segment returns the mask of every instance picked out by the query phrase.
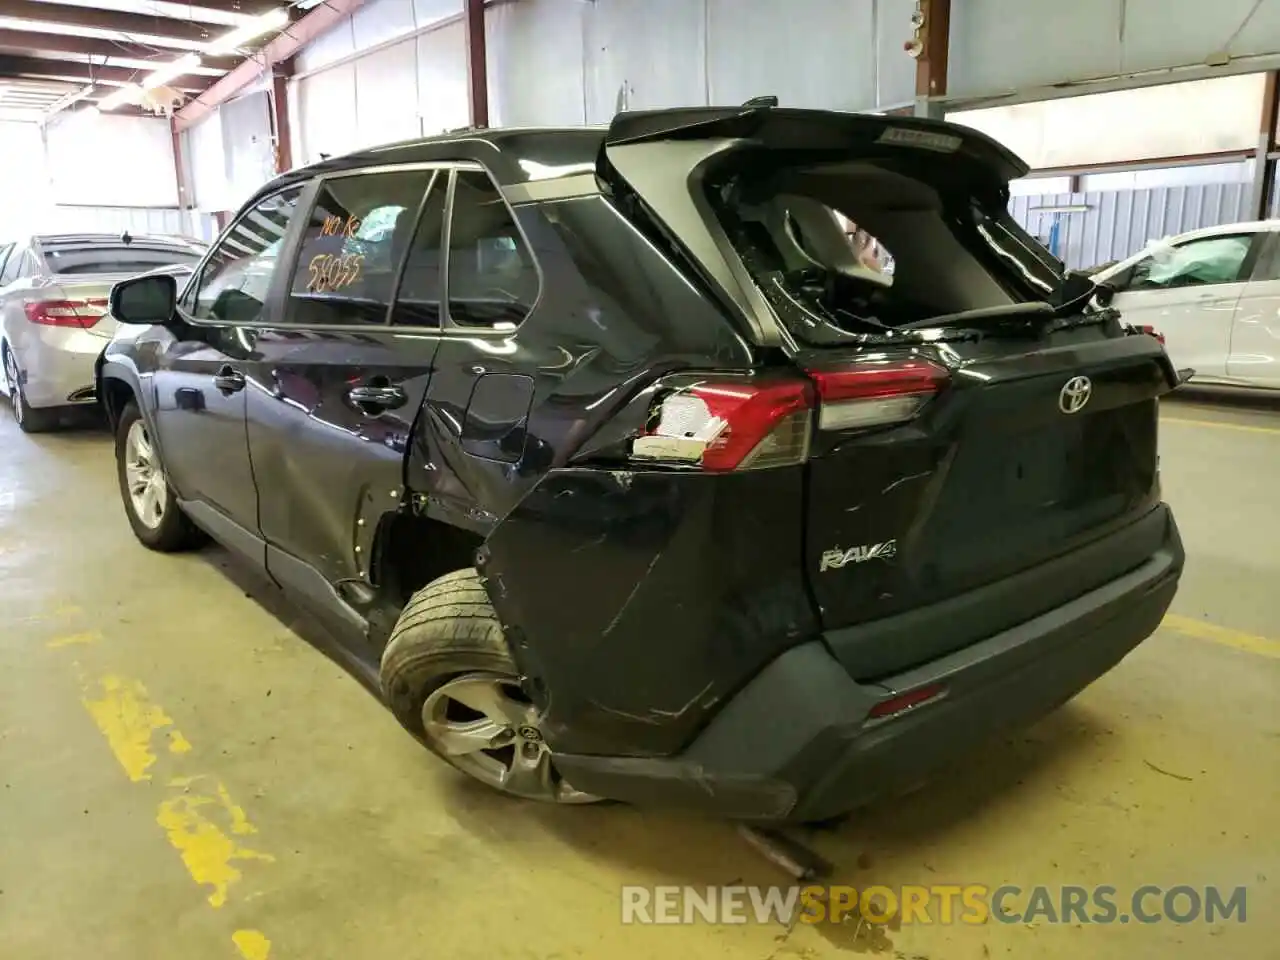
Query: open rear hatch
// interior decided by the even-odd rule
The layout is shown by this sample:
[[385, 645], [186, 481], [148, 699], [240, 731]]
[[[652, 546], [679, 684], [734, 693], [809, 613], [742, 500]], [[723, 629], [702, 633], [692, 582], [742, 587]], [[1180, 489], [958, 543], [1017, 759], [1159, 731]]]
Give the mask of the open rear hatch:
[[[772, 108], [657, 111], [618, 117], [606, 138], [598, 170], [624, 211], [657, 237], [721, 300], [749, 338], [801, 368], [813, 384], [813, 431], [806, 464], [804, 568], [829, 637], [911, 612], [921, 629], [907, 635], [888, 630], [880, 647], [832, 641], [834, 651], [856, 677], [885, 676], [953, 650], [1066, 602], [1140, 565], [1160, 544], [1163, 528], [1120, 549], [1090, 551], [1089, 562], [1036, 580], [1035, 590], [995, 600], [981, 618], [948, 619], [945, 601], [1054, 562], [1139, 522], [1159, 504], [1156, 398], [1178, 382], [1161, 346], [1153, 337], [1129, 335], [1114, 311], [1096, 309], [1089, 281], [1071, 275], [1007, 213], [1008, 179], [1026, 174], [1026, 164], [981, 133], [939, 122]], [[892, 271], [859, 251], [854, 228], [888, 247]]]

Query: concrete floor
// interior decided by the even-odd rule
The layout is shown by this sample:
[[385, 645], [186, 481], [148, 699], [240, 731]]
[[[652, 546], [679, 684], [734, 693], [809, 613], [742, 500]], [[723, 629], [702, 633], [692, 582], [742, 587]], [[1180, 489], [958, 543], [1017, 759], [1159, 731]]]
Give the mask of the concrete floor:
[[932, 960], [998, 957], [1095, 958], [1280, 957], [1280, 762], [1280, 512], [1280, 411], [1180, 402], [1166, 405], [1162, 469], [1191, 557], [1174, 618], [1120, 667], [1040, 725], [962, 759], [930, 786], [813, 839], [838, 864], [837, 883], [1111, 884], [1125, 894], [1144, 884], [1249, 886], [1245, 924], [907, 926], [899, 930], [761, 925], [623, 926], [619, 888], [624, 884], [778, 883], [781, 879], [725, 826], [619, 807], [557, 810], [505, 801], [470, 786], [415, 745], [367, 693], [298, 635], [310, 631], [259, 591], [229, 576], [222, 551], [168, 559], [134, 544], [118, 504], [108, 437], [95, 432], [28, 438], [0, 413], [0, 955], [17, 958], [435, 958], [499, 960], [834, 957], [851, 951]]

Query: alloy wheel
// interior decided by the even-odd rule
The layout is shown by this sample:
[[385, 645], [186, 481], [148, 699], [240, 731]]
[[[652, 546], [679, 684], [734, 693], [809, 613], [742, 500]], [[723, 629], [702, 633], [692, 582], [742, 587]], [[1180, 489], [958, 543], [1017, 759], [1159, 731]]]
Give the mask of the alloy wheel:
[[422, 708], [423, 728], [428, 741], [458, 769], [500, 791], [522, 798], [568, 804], [595, 802], [598, 798], [575, 789], [560, 777], [539, 726], [536, 708], [526, 699], [515, 679], [497, 674], [469, 673], [445, 683], [428, 697]]
[[24, 405], [22, 395], [21, 379], [13, 353], [10, 349], [4, 349], [4, 371], [9, 394], [10, 403], [13, 416], [16, 422], [21, 425], [23, 421], [23, 411]]
[[132, 509], [141, 523], [149, 529], [157, 529], [163, 520], [168, 506], [168, 488], [143, 421], [139, 419], [131, 423], [126, 437], [124, 454], [127, 491]]

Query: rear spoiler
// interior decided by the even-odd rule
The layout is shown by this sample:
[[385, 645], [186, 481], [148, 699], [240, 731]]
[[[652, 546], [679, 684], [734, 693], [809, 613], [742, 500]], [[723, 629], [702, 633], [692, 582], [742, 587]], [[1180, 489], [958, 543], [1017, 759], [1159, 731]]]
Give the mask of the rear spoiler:
[[740, 107], [701, 107], [625, 112], [617, 114], [609, 126], [603, 144], [605, 148], [661, 140], [742, 139], [777, 148], [848, 150], [882, 147], [916, 149], [965, 158], [1005, 183], [1025, 176], [1031, 168], [1023, 160], [994, 139], [969, 127], [931, 119], [779, 107], [751, 103]]

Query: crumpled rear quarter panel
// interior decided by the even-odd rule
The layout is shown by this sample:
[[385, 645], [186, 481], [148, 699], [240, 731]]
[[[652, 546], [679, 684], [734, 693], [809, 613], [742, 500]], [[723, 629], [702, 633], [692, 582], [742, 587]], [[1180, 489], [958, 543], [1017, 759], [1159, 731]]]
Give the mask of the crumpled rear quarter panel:
[[641, 471], [571, 468], [550, 471], [488, 538], [481, 569], [517, 661], [546, 712], [543, 731], [552, 747], [563, 752], [625, 756], [658, 756], [676, 752], [685, 745], [720, 704], [783, 650], [816, 634], [817, 625], [802, 573], [802, 467], [715, 476], [695, 472]]

